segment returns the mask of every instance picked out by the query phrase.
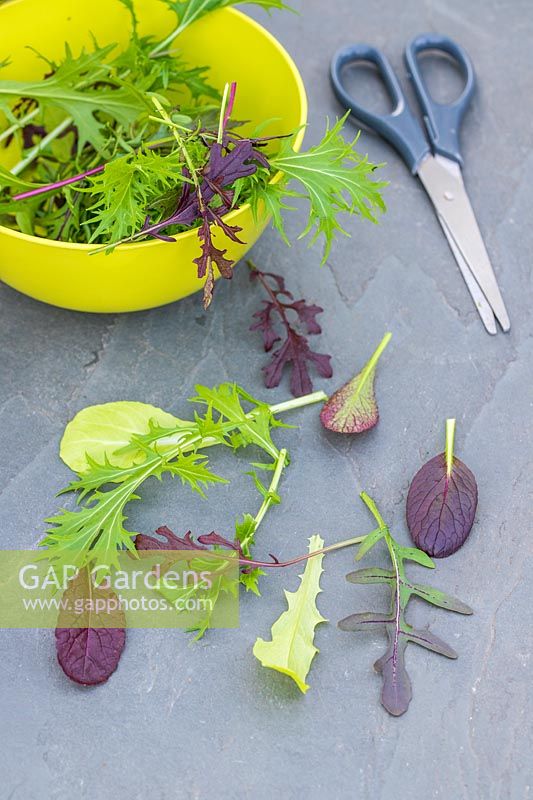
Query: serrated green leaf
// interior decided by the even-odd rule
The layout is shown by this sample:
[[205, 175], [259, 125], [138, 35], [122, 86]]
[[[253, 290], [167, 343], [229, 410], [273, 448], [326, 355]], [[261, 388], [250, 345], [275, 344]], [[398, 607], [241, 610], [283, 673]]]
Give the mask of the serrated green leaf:
[[90, 242], [97, 241], [102, 235], [110, 245], [130, 236], [142, 229], [147, 215], [147, 209], [171, 188], [180, 191], [180, 185], [188, 181], [183, 174], [183, 157], [179, 150], [164, 156], [152, 150], [140, 151], [118, 157], [108, 163], [103, 171], [90, 179], [90, 188], [82, 191], [89, 192], [95, 201], [87, 210], [94, 213], [87, 223], [93, 226]]
[[177, 459], [169, 463], [162, 464], [161, 471], [170, 473], [181, 478], [183, 484], [189, 485], [192, 490], [197, 492], [202, 498], [206, 497], [203, 487], [211, 483], [229, 483], [229, 481], [213, 473], [208, 467], [206, 463], [207, 456], [193, 453], [191, 454], [180, 454]]
[[380, 357], [391, 338], [391, 334], [387, 333], [365, 366], [357, 375], [338, 390], [330, 397], [321, 410], [320, 417], [322, 423], [327, 429], [340, 433], [361, 433], [375, 426], [379, 419], [379, 413], [374, 391], [375, 374], [378, 361]]
[[[46, 80], [32, 81], [0, 80], [0, 108], [4, 109], [9, 107], [9, 103], [21, 97], [27, 97], [55, 108], [59, 108], [67, 117], [71, 117], [78, 131], [78, 153], [82, 150], [85, 144], [90, 143], [99, 153], [105, 150], [104, 124], [95, 117], [96, 112], [104, 113], [120, 124], [126, 126], [134, 122], [148, 107], [146, 101], [133, 85], [116, 85], [116, 89], [108, 84], [114, 82], [104, 61], [115, 45], [110, 45], [104, 48], [97, 47], [90, 53], [83, 52], [77, 57], [73, 57], [67, 44], [64, 60], [58, 65], [49, 62], [54, 71]], [[92, 88], [105, 77], [105, 85]]]
[[[273, 625], [271, 630], [272, 638], [269, 642], [258, 637], [254, 645], [253, 652], [263, 666], [290, 676], [302, 692], [306, 693], [309, 687], [306, 680], [312, 661], [318, 649], [314, 644], [314, 631], [318, 624], [326, 621], [319, 612], [316, 606], [316, 598], [320, 591], [320, 577], [323, 571], [322, 565], [323, 553], [308, 560], [298, 590], [292, 593], [285, 590], [288, 608]], [[320, 536], [314, 534], [309, 541], [309, 553], [323, 548], [324, 543]]]
[[[373, 181], [375, 165], [370, 163], [367, 158], [359, 155], [355, 149], [356, 140], [347, 144], [340, 133], [348, 114], [326, 132], [321, 142], [308, 150], [295, 153], [290, 140], [282, 140], [279, 153], [271, 158], [271, 167], [283, 172], [286, 180], [296, 180], [304, 191], [290, 192], [288, 196], [299, 196], [308, 199], [309, 207], [307, 226], [299, 238], [311, 234], [311, 245], [321, 235], [324, 240], [324, 262], [326, 261], [336, 234], [348, 235], [341, 225], [339, 219], [342, 214], [357, 214], [375, 222], [376, 212], [386, 210], [380, 194], [386, 183]], [[265, 201], [272, 207], [274, 200], [272, 189], [266, 191]], [[278, 200], [288, 193], [281, 184], [277, 190]], [[252, 203], [257, 204], [262, 193], [259, 185]], [[279, 225], [275, 214], [274, 221]]]
[[[165, 2], [172, 11], [176, 14], [178, 21], [178, 26], [172, 35], [176, 36], [183, 32], [187, 27], [195, 22], [203, 16], [222, 8], [240, 4], [247, 0], [165, 0]], [[280, 0], [251, 0], [251, 4], [267, 9], [291, 9]]]

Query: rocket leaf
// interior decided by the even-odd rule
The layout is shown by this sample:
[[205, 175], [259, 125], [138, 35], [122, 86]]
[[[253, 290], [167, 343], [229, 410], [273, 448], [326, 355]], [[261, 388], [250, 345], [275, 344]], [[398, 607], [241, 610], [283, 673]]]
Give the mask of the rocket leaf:
[[457, 551], [464, 543], [472, 528], [477, 507], [478, 493], [476, 481], [472, 472], [463, 462], [453, 455], [453, 445], [455, 426], [455, 419], [448, 419], [446, 426], [446, 443], [445, 452], [432, 458], [417, 472], [410, 485], [407, 500], [406, 513], [408, 526], [413, 540], [417, 547], [436, 558], [446, 557]]
[[385, 583], [391, 589], [391, 604], [388, 613], [374, 612], [355, 613], [341, 620], [338, 625], [343, 631], [360, 631], [372, 628], [382, 628], [387, 634], [389, 643], [386, 652], [373, 666], [383, 677], [381, 701], [388, 712], [396, 717], [406, 712], [412, 697], [411, 682], [405, 667], [404, 654], [409, 641], [415, 643], [427, 649], [453, 659], [457, 657], [456, 652], [427, 628], [415, 629], [406, 621], [406, 610], [411, 596], [417, 596], [434, 605], [463, 614], [471, 614], [472, 610], [463, 602], [432, 587], [412, 582], [406, 575], [405, 562], [411, 560], [431, 569], [435, 566], [426, 553], [399, 545], [391, 535], [373, 500], [363, 492], [361, 497], [374, 516], [379, 526], [373, 533], [370, 547], [366, 546], [366, 552], [383, 538], [387, 546], [393, 569], [367, 568], [355, 571], [346, 576], [349, 582], [359, 584]]
[[321, 410], [320, 417], [322, 423], [327, 429], [341, 433], [360, 433], [374, 427], [379, 419], [379, 413], [374, 391], [375, 372], [378, 360], [389, 342], [392, 334], [387, 332], [378, 347], [365, 366], [359, 373], [331, 396]]
[[[60, 612], [55, 634], [58, 662], [65, 673], [71, 680], [83, 685], [96, 685], [105, 682], [116, 669], [125, 644], [125, 615], [114, 592], [101, 586], [95, 587], [87, 569], [82, 569], [75, 578], [71, 580], [63, 596], [63, 600], [70, 605]], [[114, 601], [112, 608], [106, 612], [97, 612], [92, 610], [92, 604], [97, 600]], [[83, 604], [86, 627], [80, 627], [80, 620], [72, 609], [75, 603]]]
[[[105, 150], [104, 124], [95, 117], [96, 112], [106, 114], [121, 125], [128, 127], [147, 107], [147, 103], [135, 87], [122, 84], [113, 78], [104, 62], [115, 45], [95, 49], [90, 53], [83, 52], [75, 58], [66, 44], [65, 58], [60, 65], [50, 64], [53, 71], [45, 80], [31, 81], [0, 80], [0, 109], [9, 114], [9, 103], [21, 97], [43, 102], [61, 111], [67, 116], [72, 118], [78, 132], [78, 153], [82, 151], [84, 145], [88, 142], [100, 153]], [[105, 78], [104, 86], [97, 83]]]
[[[323, 555], [321, 554], [309, 559], [301, 579], [301, 583], [297, 591], [293, 593], [285, 591], [288, 607], [271, 628], [272, 638], [270, 642], [257, 638], [252, 652], [264, 666], [290, 676], [302, 692], [306, 693], [309, 687], [306, 680], [312, 661], [318, 649], [314, 644], [314, 632], [316, 625], [326, 621], [319, 612], [316, 606], [316, 598], [321, 589], [319, 583], [323, 570], [322, 565]], [[324, 543], [320, 536], [314, 534], [309, 541], [309, 552], [320, 550]]]

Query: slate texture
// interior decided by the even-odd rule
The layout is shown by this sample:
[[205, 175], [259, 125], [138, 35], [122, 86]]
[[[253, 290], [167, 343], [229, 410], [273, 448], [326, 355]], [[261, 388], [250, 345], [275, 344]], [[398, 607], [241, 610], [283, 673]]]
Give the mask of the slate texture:
[[[479, 74], [479, 90], [462, 129], [466, 182], [512, 318], [512, 333], [490, 338], [482, 327], [427, 199], [397, 156], [372, 134], [362, 133], [359, 147], [375, 161], [385, 161], [387, 213], [378, 226], [350, 220], [351, 239], [339, 239], [325, 268], [319, 269], [319, 253], [298, 242], [288, 250], [270, 230], [252, 251], [258, 265], [283, 273], [296, 294], [322, 303], [324, 333], [317, 349], [333, 353], [334, 380], [315, 382], [327, 390], [341, 384], [364, 362], [387, 328], [394, 334], [377, 377], [381, 418], [378, 429], [352, 441], [322, 432], [316, 411], [305, 410], [290, 417], [302, 427], [282, 434], [294, 459], [282, 484], [283, 504], [272, 512], [260, 534], [257, 553], [300, 554], [311, 532], [320, 532], [328, 542], [370, 530], [371, 522], [357, 495], [363, 488], [376, 497], [400, 540], [408, 541], [403, 514], [408, 482], [425, 459], [441, 449], [446, 416], [457, 416], [457, 452], [479, 478], [480, 502], [474, 532], [459, 553], [439, 563], [433, 581], [473, 605], [476, 615], [465, 618], [413, 603], [412, 621], [430, 626], [460, 652], [456, 663], [412, 646], [406, 657], [415, 695], [407, 715], [391, 719], [379, 704], [380, 680], [371, 667], [385, 646], [380, 633], [343, 634], [333, 623], [350, 612], [387, 604], [384, 588], [347, 585], [343, 576], [353, 567], [350, 551], [327, 557], [319, 610], [332, 622], [317, 629], [319, 651], [310, 674], [311, 689], [304, 698], [287, 678], [261, 668], [250, 652], [256, 636], [265, 636], [284, 605], [282, 589], [297, 586], [297, 570], [271, 575], [263, 584], [263, 598], [244, 597], [240, 630], [215, 632], [193, 647], [180, 631], [130, 631], [120, 667], [107, 685], [86, 691], [68, 682], [56, 664], [52, 631], [1, 631], [0, 705], [2, 738], [0, 749], [0, 800], [166, 800], [317, 799], [406, 800], [526, 800], [532, 794], [532, 548], [531, 544], [533, 400], [532, 284], [533, 128], [530, 121], [533, 86], [533, 12], [530, 0], [372, 0], [294, 0], [302, 15], [254, 13], [288, 48], [302, 72], [310, 98], [309, 144], [318, 141], [326, 117], [339, 113], [327, 80], [328, 60], [338, 46], [357, 40], [379, 44], [402, 72], [401, 51], [409, 37], [426, 30], [448, 33], [468, 48]], [[278, 401], [288, 396], [287, 383], [270, 393], [262, 389], [260, 368], [264, 361], [257, 335], [245, 333], [260, 299], [241, 267], [231, 284], [219, 285], [213, 310], [204, 315], [198, 297], [148, 312], [117, 316], [86, 315], [50, 308], [0, 286], [0, 514], [3, 548], [31, 547], [43, 533], [43, 519], [57, 508], [54, 495], [70, 477], [56, 454], [63, 426], [83, 405], [117, 399], [138, 399], [182, 413], [194, 383], [234, 379], [259, 395]], [[183, 530], [230, 532], [235, 514], [256, 505], [253, 488], [236, 474], [234, 487], [214, 487], [211, 504], [201, 503], [174, 485], [149, 485], [130, 516], [133, 527], [149, 532], [161, 523]], [[290, 217], [289, 232], [294, 237], [303, 224], [303, 214]]]

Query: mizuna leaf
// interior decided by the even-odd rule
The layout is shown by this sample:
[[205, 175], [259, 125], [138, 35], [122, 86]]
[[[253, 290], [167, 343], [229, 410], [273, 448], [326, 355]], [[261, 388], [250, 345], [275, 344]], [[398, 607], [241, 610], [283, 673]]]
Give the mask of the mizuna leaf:
[[385, 583], [391, 589], [391, 604], [388, 612], [363, 612], [353, 614], [339, 621], [338, 626], [343, 631], [359, 631], [378, 627], [387, 632], [389, 642], [386, 652], [373, 666], [382, 675], [383, 681], [381, 700], [383, 705], [390, 714], [397, 716], [403, 714], [408, 708], [412, 695], [411, 683], [405, 667], [404, 656], [406, 645], [411, 642], [450, 658], [457, 658], [456, 652], [429, 629], [413, 629], [406, 620], [406, 611], [410, 598], [415, 595], [435, 605], [464, 614], [469, 614], [473, 611], [465, 604], [433, 587], [410, 583], [406, 575], [404, 560], [411, 560], [430, 568], [434, 566], [427, 555], [413, 549], [400, 546], [391, 535], [373, 500], [363, 492], [361, 497], [376, 519], [390, 555], [392, 569], [369, 568], [350, 573], [345, 577], [352, 583]]
[[[316, 625], [326, 621], [319, 612], [316, 606], [316, 597], [321, 590], [319, 585], [320, 577], [323, 571], [322, 566], [323, 555], [319, 554], [307, 562], [298, 590], [293, 593], [285, 591], [288, 607], [273, 625], [271, 631], [272, 637], [271, 641], [265, 641], [259, 637], [256, 641], [253, 650], [255, 657], [266, 667], [290, 676], [302, 692], [306, 693], [309, 687], [306, 680], [312, 661], [318, 649], [314, 644], [314, 632]], [[322, 549], [324, 543], [320, 536], [314, 534], [309, 541], [309, 552]]]
[[[239, 4], [245, 2], [245, 0], [164, 0], [170, 9], [174, 11], [178, 19], [179, 25], [177, 29], [173, 32], [172, 37], [179, 35], [187, 27], [206, 14], [211, 13], [219, 9]], [[268, 10], [272, 8], [279, 9], [290, 9], [280, 0], [251, 0], [253, 4]]]
[[152, 405], [133, 401], [120, 401], [90, 406], [79, 411], [66, 427], [60, 444], [60, 457], [74, 472], [83, 473], [88, 470], [87, 456], [95, 462], [102, 463], [106, 460], [112, 461], [114, 466], [125, 468], [144, 460], [144, 454], [142, 450], [134, 448], [123, 453], [117, 452], [131, 443], [133, 437], [149, 433], [151, 420], [162, 427], [175, 428], [182, 422], [185, 428], [190, 427], [190, 423], [184, 422], [159, 408]]
[[465, 464], [453, 455], [453, 445], [455, 420], [447, 420], [445, 452], [432, 458], [417, 473], [410, 484], [406, 509], [407, 523], [414, 542], [419, 548], [433, 557], [438, 558], [449, 556], [461, 547], [472, 529], [476, 511], [478, 498], [477, 484], [473, 474]]
[[291, 292], [286, 289], [284, 278], [278, 274], [260, 271], [250, 260], [249, 263], [251, 280], [260, 283], [269, 298], [263, 301], [263, 308], [252, 315], [257, 320], [250, 328], [251, 332], [257, 330], [262, 333], [265, 352], [271, 352], [274, 345], [281, 341], [282, 345], [272, 352], [270, 363], [263, 367], [264, 381], [267, 388], [273, 388], [279, 385], [286, 366], [290, 366], [291, 371], [290, 386], [293, 396], [300, 396], [312, 391], [312, 383], [307, 364], [313, 364], [319, 375], [327, 378], [332, 376], [331, 356], [312, 351], [307, 340], [308, 336], [322, 333], [316, 318], [324, 310], [319, 306], [307, 303], [303, 298], [295, 301]]
[[[71, 680], [83, 685], [96, 685], [107, 681], [118, 665], [125, 643], [125, 628], [126, 622], [123, 610], [118, 605], [118, 599], [112, 590], [94, 586], [88, 569], [82, 569], [70, 583], [62, 598], [70, 607], [60, 612], [55, 634], [58, 662], [65, 673]], [[110, 611], [97, 613], [90, 608], [96, 599], [107, 602], [114, 601]], [[83, 604], [86, 627], [79, 627], [79, 616], [72, 611], [74, 603]]]
[[375, 426], [379, 419], [379, 413], [374, 391], [375, 372], [378, 360], [389, 342], [392, 334], [387, 333], [370, 359], [362, 370], [356, 376], [337, 391], [330, 397], [321, 410], [320, 417], [322, 423], [327, 429], [341, 433], [360, 433]]

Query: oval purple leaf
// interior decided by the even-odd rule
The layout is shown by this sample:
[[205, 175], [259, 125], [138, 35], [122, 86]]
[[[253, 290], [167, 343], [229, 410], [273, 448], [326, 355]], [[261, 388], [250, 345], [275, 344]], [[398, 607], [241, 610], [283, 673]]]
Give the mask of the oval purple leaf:
[[56, 646], [58, 662], [65, 673], [70, 679], [82, 685], [97, 685], [105, 682], [117, 668], [125, 643], [125, 630], [121, 628], [57, 628], [55, 633], [56, 637]]
[[62, 598], [63, 606], [59, 614], [55, 635], [58, 662], [65, 673], [71, 680], [83, 685], [96, 685], [105, 682], [116, 669], [125, 645], [125, 615], [114, 592], [102, 586], [94, 586], [87, 569], [83, 568], [70, 582]]
[[460, 459], [453, 457], [452, 468], [448, 476], [445, 452], [429, 460], [415, 475], [409, 489], [406, 512], [408, 526], [415, 545], [432, 557], [439, 558], [451, 555], [462, 546], [469, 534], [473, 524], [478, 500], [478, 492], [475, 477], [471, 471]]

